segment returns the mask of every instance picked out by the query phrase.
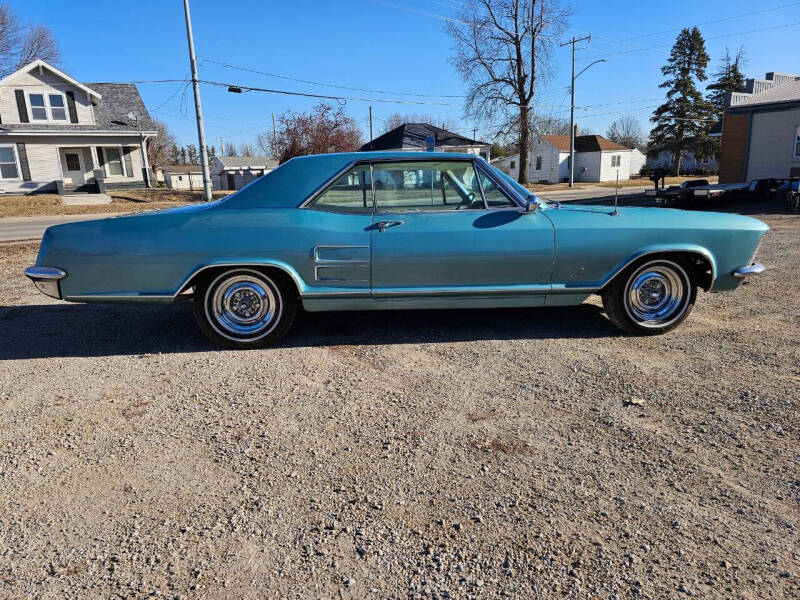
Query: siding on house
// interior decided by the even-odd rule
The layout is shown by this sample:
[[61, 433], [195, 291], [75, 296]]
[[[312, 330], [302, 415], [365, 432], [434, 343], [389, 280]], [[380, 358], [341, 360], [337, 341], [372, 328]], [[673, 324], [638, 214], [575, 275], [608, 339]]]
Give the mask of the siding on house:
[[723, 134], [720, 157], [719, 183], [735, 183], [743, 181], [746, 177], [744, 172], [746, 157], [748, 132], [750, 125], [750, 113], [731, 113], [726, 110], [723, 117]]

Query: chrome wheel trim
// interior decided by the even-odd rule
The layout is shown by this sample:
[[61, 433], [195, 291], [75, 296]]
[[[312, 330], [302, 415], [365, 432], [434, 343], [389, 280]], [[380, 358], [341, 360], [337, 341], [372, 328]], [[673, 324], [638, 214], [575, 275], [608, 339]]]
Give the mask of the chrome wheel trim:
[[282, 301], [279, 291], [270, 278], [255, 270], [236, 270], [235, 273], [224, 273], [217, 277], [208, 287], [204, 301], [206, 315], [210, 324], [219, 335], [234, 341], [256, 341], [268, 335], [275, 327], [282, 313]]
[[685, 270], [678, 264], [666, 260], [650, 261], [638, 268], [627, 281], [624, 296], [624, 306], [629, 317], [639, 326], [654, 329], [667, 327], [681, 317], [687, 309], [691, 292], [689, 278]]

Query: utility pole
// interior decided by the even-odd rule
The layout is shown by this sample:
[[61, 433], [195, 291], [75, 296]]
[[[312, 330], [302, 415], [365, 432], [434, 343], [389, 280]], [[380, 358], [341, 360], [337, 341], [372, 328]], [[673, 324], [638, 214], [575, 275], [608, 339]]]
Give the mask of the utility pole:
[[274, 112], [272, 112], [273, 139], [273, 151], [275, 154], [277, 159], [278, 151], [278, 147], [276, 129]]
[[370, 140], [370, 150], [372, 150], [373, 132], [373, 121], [372, 110], [372, 106], [370, 106], [369, 109], [369, 118]]
[[472, 140], [474, 141], [476, 140], [477, 128], [473, 128], [473, 136]]
[[570, 148], [569, 171], [569, 187], [572, 188], [574, 183], [574, 161], [575, 138], [574, 120], [575, 98], [575, 46], [577, 42], [584, 41], [591, 41], [591, 34], [580, 38], [573, 37], [570, 41], [564, 42], [559, 46], [572, 45], [572, 61], [571, 86], [571, 101], [570, 124]]
[[224, 139], [221, 137], [218, 138], [218, 139], [220, 143], [220, 151], [219, 155], [222, 157], [226, 156], [225, 155], [224, 148]]
[[191, 72], [195, 104], [201, 164], [203, 179], [204, 196], [206, 201], [212, 201], [211, 184], [208, 162], [208, 155], [206, 145], [198, 76], [191, 21], [189, 5], [189, 0], [184, 0], [184, 7]]

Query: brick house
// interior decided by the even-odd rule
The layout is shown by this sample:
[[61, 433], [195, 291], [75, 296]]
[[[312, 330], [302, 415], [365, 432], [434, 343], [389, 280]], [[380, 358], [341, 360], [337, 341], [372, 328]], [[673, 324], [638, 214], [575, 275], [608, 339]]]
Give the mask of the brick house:
[[748, 80], [746, 91], [730, 93], [722, 122], [722, 142], [720, 159], [719, 178], [721, 183], [745, 182], [761, 178], [783, 178], [800, 176], [800, 76], [775, 73], [768, 73], [764, 80]]

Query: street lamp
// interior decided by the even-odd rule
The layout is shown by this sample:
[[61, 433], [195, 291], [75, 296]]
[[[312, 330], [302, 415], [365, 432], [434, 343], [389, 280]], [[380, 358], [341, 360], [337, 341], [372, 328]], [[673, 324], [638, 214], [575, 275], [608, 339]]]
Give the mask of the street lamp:
[[574, 119], [575, 97], [575, 80], [588, 69], [594, 65], [606, 61], [605, 59], [598, 59], [589, 64], [576, 75], [574, 71], [574, 43], [573, 46], [572, 74], [571, 87], [571, 105], [570, 128], [570, 148], [569, 171], [569, 187], [572, 188], [574, 183], [574, 163], [575, 141], [575, 126]]

